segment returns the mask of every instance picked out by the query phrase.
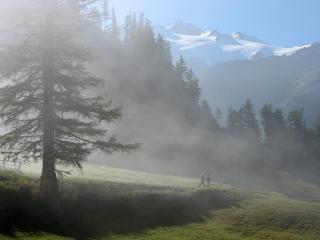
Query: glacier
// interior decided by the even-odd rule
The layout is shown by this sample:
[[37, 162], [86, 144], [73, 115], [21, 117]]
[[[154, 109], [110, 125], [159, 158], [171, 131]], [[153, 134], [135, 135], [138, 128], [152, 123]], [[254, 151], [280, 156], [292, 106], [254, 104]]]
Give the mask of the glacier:
[[213, 65], [220, 62], [236, 60], [253, 60], [257, 58], [273, 56], [289, 56], [304, 48], [309, 48], [311, 44], [300, 46], [287, 47], [277, 46], [263, 41], [255, 37], [239, 32], [235, 32], [230, 34], [222, 33], [216, 30], [206, 30], [195, 26], [190, 23], [183, 23], [182, 21], [178, 21], [171, 26], [167, 27], [159, 25], [155, 25], [155, 33], [160, 34], [171, 43], [173, 57], [176, 59], [181, 56], [185, 57], [188, 62], [197, 68], [198, 65]]

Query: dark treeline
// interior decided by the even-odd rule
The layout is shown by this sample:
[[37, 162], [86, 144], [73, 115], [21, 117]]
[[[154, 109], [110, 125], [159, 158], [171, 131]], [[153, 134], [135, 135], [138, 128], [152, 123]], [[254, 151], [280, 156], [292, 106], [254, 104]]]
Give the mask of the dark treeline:
[[[249, 99], [240, 109], [236, 110], [230, 108], [227, 118], [227, 127], [225, 128], [228, 134], [243, 141], [248, 141], [252, 146], [257, 145], [261, 150], [261, 159], [256, 160], [272, 169], [276, 171], [285, 171], [314, 182], [319, 183], [318, 174], [320, 166], [318, 145], [320, 146], [319, 128], [320, 116], [312, 128], [307, 128], [303, 114], [303, 109], [296, 109], [291, 111], [286, 114], [279, 108], [275, 108], [270, 104], [266, 104], [260, 111], [258, 116], [256, 113], [254, 107]], [[258, 119], [260, 119], [260, 124]]]
[[[196, 176], [203, 170], [213, 172], [218, 179], [233, 183], [252, 186], [264, 185], [274, 187], [283, 173], [314, 182], [319, 183], [318, 175], [320, 166], [318, 146], [319, 146], [319, 123], [312, 128], [307, 128], [303, 116], [303, 110], [293, 110], [287, 114], [267, 103], [260, 111], [256, 111], [251, 100], [246, 101], [240, 109], [230, 108], [223, 121], [223, 114], [219, 108], [213, 113], [208, 103], [202, 97], [198, 78], [182, 57], [174, 64], [170, 51], [170, 44], [160, 36], [155, 36], [150, 21], [142, 16], [131, 13], [126, 17], [124, 29], [114, 25], [118, 21], [110, 20], [107, 34], [109, 43], [104, 45], [107, 53], [100, 58], [101, 67], [96, 71], [103, 75], [111, 75], [109, 87], [109, 91], [114, 101], [123, 106], [127, 116], [120, 125], [116, 128], [125, 139], [142, 141], [142, 151], [130, 159], [117, 157], [109, 159], [109, 163], [118, 166], [182, 175]], [[106, 64], [105, 59], [111, 55], [116, 64]]]

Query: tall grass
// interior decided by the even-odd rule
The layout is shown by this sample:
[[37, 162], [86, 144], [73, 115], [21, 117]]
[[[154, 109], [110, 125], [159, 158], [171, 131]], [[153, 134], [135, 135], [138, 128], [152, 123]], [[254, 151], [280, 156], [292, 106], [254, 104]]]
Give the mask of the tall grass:
[[122, 233], [135, 232], [158, 226], [176, 226], [192, 222], [200, 222], [213, 210], [229, 207], [237, 203], [238, 199], [225, 190], [210, 190], [194, 191], [184, 188], [170, 189], [162, 187], [154, 187], [146, 185], [140, 185], [116, 183], [107, 183], [87, 181], [69, 181], [63, 182], [61, 192], [61, 199], [63, 214], [58, 216], [54, 215], [41, 203], [37, 190], [37, 181], [30, 177], [23, 177], [12, 173], [8, 174], [1, 174], [0, 181], [0, 232], [13, 236], [15, 232], [46, 232], [81, 239], [97, 238], [112, 233]]

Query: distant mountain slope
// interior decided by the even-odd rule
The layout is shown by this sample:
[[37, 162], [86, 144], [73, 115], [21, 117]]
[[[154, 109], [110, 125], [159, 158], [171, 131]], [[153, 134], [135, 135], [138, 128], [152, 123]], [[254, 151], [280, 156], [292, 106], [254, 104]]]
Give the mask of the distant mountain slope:
[[155, 26], [155, 32], [164, 36], [171, 44], [173, 57], [178, 58], [181, 54], [201, 78], [204, 96], [213, 107], [218, 106], [226, 111], [229, 106], [240, 106], [247, 98], [251, 98], [259, 109], [264, 103], [271, 103], [286, 110], [294, 108], [304, 108], [308, 123], [313, 122], [316, 116], [320, 111], [320, 63], [320, 43], [289, 47], [282, 47], [271, 44], [252, 36], [239, 32], [228, 34], [222, 33], [215, 30], [205, 30], [188, 23], [178, 21], [170, 27]]
[[237, 106], [244, 102], [246, 98], [251, 98], [259, 109], [265, 103], [272, 103], [287, 110], [303, 107], [305, 111], [308, 122], [310, 123], [315, 119], [315, 115], [320, 113], [320, 49], [320, 43], [315, 43], [309, 47], [300, 50], [288, 56], [274, 56], [252, 60], [233, 61], [217, 64], [209, 68], [204, 75], [204, 95], [214, 107], [217, 105], [227, 110], [230, 105]]
[[276, 46], [265, 42], [253, 36], [249, 36], [240, 32], [229, 34], [222, 33], [216, 30], [204, 30], [189, 23], [185, 23], [178, 21], [169, 27], [159, 26], [155, 26], [155, 32], [162, 35], [171, 42], [174, 58], [182, 54], [187, 60], [187, 61], [195, 67], [200, 67], [203, 65], [212, 65], [216, 63], [224, 61], [250, 59], [272, 56], [287, 56], [292, 54], [299, 50], [311, 46], [309, 45], [300, 46], [290, 47], [292, 48]]

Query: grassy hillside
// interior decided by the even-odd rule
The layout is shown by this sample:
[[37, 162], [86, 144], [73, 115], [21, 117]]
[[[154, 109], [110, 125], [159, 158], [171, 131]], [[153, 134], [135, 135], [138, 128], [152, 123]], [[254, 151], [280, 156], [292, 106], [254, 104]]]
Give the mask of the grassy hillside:
[[196, 223], [178, 227], [160, 228], [146, 231], [138, 234], [124, 235], [117, 235], [105, 239], [118, 240], [141, 239], [150, 240], [168, 239], [179, 240], [213, 239], [222, 240], [265, 240], [269, 239], [276, 240], [316, 240], [320, 239], [320, 226], [319, 217], [320, 211], [319, 204], [307, 204], [289, 201], [280, 197], [272, 196], [259, 199], [254, 199], [243, 201], [239, 207], [235, 207], [223, 210], [219, 210], [214, 213], [203, 223]]
[[[220, 184], [213, 184], [210, 189], [197, 189], [198, 180], [171, 176], [167, 176], [117, 169], [104, 166], [85, 165], [82, 173], [74, 172], [71, 178], [66, 178], [62, 183], [62, 193], [68, 216], [77, 216], [69, 219], [82, 219], [81, 225], [85, 230], [89, 229], [93, 232], [75, 232], [68, 234], [42, 230], [53, 234], [44, 234], [31, 235], [18, 233], [18, 239], [79, 239], [80, 235], [85, 238], [112, 240], [146, 239], [155, 240], [185, 240], [201, 239], [206, 240], [216, 239], [221, 240], [271, 240], [320, 240], [320, 202], [307, 202], [289, 199], [282, 195], [277, 193], [247, 191]], [[34, 176], [39, 175], [39, 165], [30, 165], [23, 168], [24, 172], [32, 177], [3, 173], [0, 182], [0, 190], [7, 189], [18, 192], [21, 187], [29, 187], [36, 196], [37, 183]], [[10, 237], [1, 235], [0, 239], [13, 239]], [[314, 194], [319, 194], [318, 189], [313, 187]], [[92, 214], [87, 220], [85, 216]], [[76, 214], [69, 209], [75, 209]], [[102, 208], [96, 209], [97, 204]], [[29, 232], [22, 229], [20, 232]]]
[[[76, 179], [81, 181], [85, 180], [120, 183], [131, 184], [140, 184], [150, 186], [159, 186], [173, 188], [179, 187], [180, 188], [197, 189], [199, 183], [199, 179], [188, 178], [175, 176], [156, 174], [148, 173], [137, 171], [116, 168], [103, 165], [84, 164], [82, 170], [63, 168], [63, 170], [67, 171], [71, 170], [71, 175], [66, 177], [66, 179]], [[24, 173], [27, 175], [36, 177], [40, 176], [41, 168], [41, 164], [27, 164], [22, 167], [23, 174]], [[211, 185], [213, 185], [215, 189], [228, 189], [233, 188], [231, 186], [215, 182]]]
[[[160, 186], [172, 188], [178, 187], [198, 189], [199, 179], [186, 178], [182, 177], [154, 174], [136, 171], [115, 168], [103, 165], [85, 164], [84, 163], [82, 171], [73, 169], [63, 168], [67, 171], [71, 170], [71, 175], [65, 178], [68, 179], [89, 180], [120, 183], [133, 184], [141, 184], [151, 186]], [[277, 176], [279, 186], [278, 190], [285, 194], [291, 198], [310, 201], [320, 201], [320, 189], [316, 186], [304, 181], [295, 178], [286, 173], [279, 173]], [[41, 168], [41, 164], [27, 164], [22, 167], [22, 171], [26, 174], [36, 177], [40, 176]], [[212, 186], [216, 189], [227, 189], [234, 190], [235, 188], [225, 184], [214, 182]]]

